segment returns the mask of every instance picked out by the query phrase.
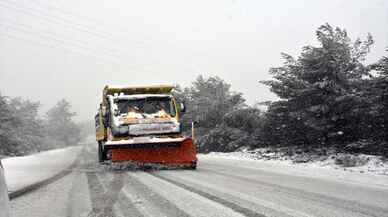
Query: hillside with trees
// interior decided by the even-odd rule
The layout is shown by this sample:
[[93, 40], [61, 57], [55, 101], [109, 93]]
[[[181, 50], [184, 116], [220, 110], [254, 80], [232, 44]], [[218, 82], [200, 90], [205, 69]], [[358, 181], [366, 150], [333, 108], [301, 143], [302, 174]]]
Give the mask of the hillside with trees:
[[297, 58], [287, 54], [283, 53], [284, 65], [269, 69], [273, 79], [260, 82], [266, 85], [278, 96], [279, 100], [267, 103], [268, 107], [265, 111], [246, 105], [242, 94], [231, 91], [231, 86], [218, 77], [211, 77], [205, 78], [200, 76], [187, 88], [178, 87], [176, 95], [188, 105], [188, 111], [185, 117], [184, 124], [187, 130], [191, 121], [197, 122], [197, 140], [202, 152], [219, 151], [225, 152], [237, 150], [242, 147], [252, 148], [265, 147], [296, 147], [308, 151], [333, 149], [342, 152], [366, 153], [373, 154], [388, 155], [388, 106], [388, 57], [383, 57], [377, 63], [365, 64], [365, 60], [373, 43], [372, 35], [368, 35], [364, 41], [357, 39], [352, 41], [345, 30], [324, 24], [315, 33], [320, 46], [305, 46]]
[[12, 98], [0, 95], [0, 155], [9, 156], [15, 156], [24, 155], [45, 150], [64, 147], [71, 145], [75, 145], [81, 140], [81, 136], [79, 127], [73, 120], [75, 113], [71, 112], [71, 105], [65, 100], [61, 100], [52, 108], [48, 111], [44, 117], [39, 116], [40, 102], [33, 102], [19, 98]]

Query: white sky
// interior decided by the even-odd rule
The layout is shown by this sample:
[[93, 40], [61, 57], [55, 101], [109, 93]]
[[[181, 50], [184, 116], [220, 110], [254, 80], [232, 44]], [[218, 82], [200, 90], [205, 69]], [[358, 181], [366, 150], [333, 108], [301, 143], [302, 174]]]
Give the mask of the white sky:
[[171, 0], [139, 1], [119, 0], [115, 1], [75, 0], [0, 0], [0, 91], [2, 95], [17, 96], [41, 102], [46, 110], [62, 98], [69, 100], [81, 120], [93, 118], [105, 84], [129, 84], [134, 85], [167, 83], [188, 85], [199, 75], [217, 75], [229, 82], [234, 90], [242, 92], [250, 104], [259, 101], [275, 99], [266, 86], [259, 85], [258, 80], [269, 79], [268, 69], [273, 66], [279, 66], [283, 62], [280, 56], [281, 51], [297, 56], [302, 46], [315, 43], [315, 30], [322, 24], [326, 23], [346, 29], [353, 40], [358, 37], [364, 38], [369, 31], [376, 41], [368, 61], [374, 61], [388, 53], [384, 51], [388, 46], [388, 0], [265, 0], [228, 0]]

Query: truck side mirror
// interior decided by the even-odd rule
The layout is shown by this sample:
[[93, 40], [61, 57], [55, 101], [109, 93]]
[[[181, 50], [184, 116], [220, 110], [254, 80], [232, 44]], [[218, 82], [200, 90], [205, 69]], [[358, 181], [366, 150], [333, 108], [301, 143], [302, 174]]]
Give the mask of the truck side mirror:
[[186, 112], [186, 108], [185, 103], [181, 102], [180, 105], [180, 112], [185, 113]]

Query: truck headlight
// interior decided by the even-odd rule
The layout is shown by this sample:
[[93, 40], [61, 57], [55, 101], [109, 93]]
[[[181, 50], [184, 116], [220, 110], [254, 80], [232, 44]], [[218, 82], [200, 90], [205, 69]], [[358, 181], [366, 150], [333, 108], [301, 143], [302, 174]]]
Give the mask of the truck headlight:
[[178, 123], [173, 125], [172, 124], [172, 128], [171, 131], [174, 132], [181, 132], [180, 123]]

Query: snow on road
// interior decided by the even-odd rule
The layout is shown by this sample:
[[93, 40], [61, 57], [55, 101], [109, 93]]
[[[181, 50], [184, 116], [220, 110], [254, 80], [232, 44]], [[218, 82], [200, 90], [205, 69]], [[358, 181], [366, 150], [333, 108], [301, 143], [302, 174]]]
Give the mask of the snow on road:
[[[324, 165], [320, 162], [294, 163], [290, 160], [278, 159], [272, 159], [268, 160], [264, 159], [259, 159], [255, 156], [248, 153], [241, 152], [223, 153], [212, 152], [208, 154], [199, 154], [198, 158], [201, 160], [210, 160], [232, 166], [235, 165], [246, 168], [257, 169], [290, 175], [297, 176], [313, 177], [317, 178], [350, 183], [384, 188], [388, 188], [388, 174], [378, 174], [371, 172], [370, 173], [364, 172], [367, 166], [356, 167], [352, 168], [346, 168], [337, 166], [333, 163]], [[388, 167], [386, 164], [385, 171]]]
[[[303, 167], [279, 163], [229, 158], [211, 155], [199, 155], [198, 170], [155, 170], [145, 171], [122, 167], [118, 168], [107, 165], [102, 165], [97, 162], [95, 146], [90, 145], [82, 149], [70, 174], [46, 186], [11, 201], [12, 211], [11, 216], [48, 217], [52, 216], [61, 217], [84, 216], [93, 217], [126, 217], [130, 216], [143, 217], [161, 216], [173, 217], [222, 216], [274, 217], [326, 217], [364, 217], [371, 216], [388, 217], [388, 185], [380, 184], [387, 181], [387, 176], [374, 176], [374, 181], [366, 184], [366, 179], [356, 183], [343, 181], [341, 176], [343, 171], [331, 171], [327, 174], [319, 169], [314, 170], [307, 168], [304, 172]], [[336, 180], [335, 172], [342, 181]]]
[[54, 176], [65, 169], [71, 166], [80, 152], [81, 148], [80, 146], [73, 146], [67, 148], [51, 150], [31, 155], [19, 157], [14, 157], [2, 159], [2, 161], [4, 168], [6, 180], [8, 187], [8, 191], [13, 192], [21, 189], [35, 183], [45, 180]]
[[[182, 210], [190, 210], [190, 215], [200, 217], [214, 216], [216, 215], [221, 217], [222, 216], [226, 217], [230, 216], [243, 217], [243, 215], [234, 211], [233, 210], [203, 196], [195, 192], [188, 191], [183, 188], [147, 173], [134, 173], [130, 175], [142, 181], [141, 182], [145, 185], [149, 187], [152, 191], [161, 196], [165, 198], [172, 203], [178, 208]], [[196, 210], [191, 208], [196, 207]], [[170, 195], [174, 195], [173, 197]]]

